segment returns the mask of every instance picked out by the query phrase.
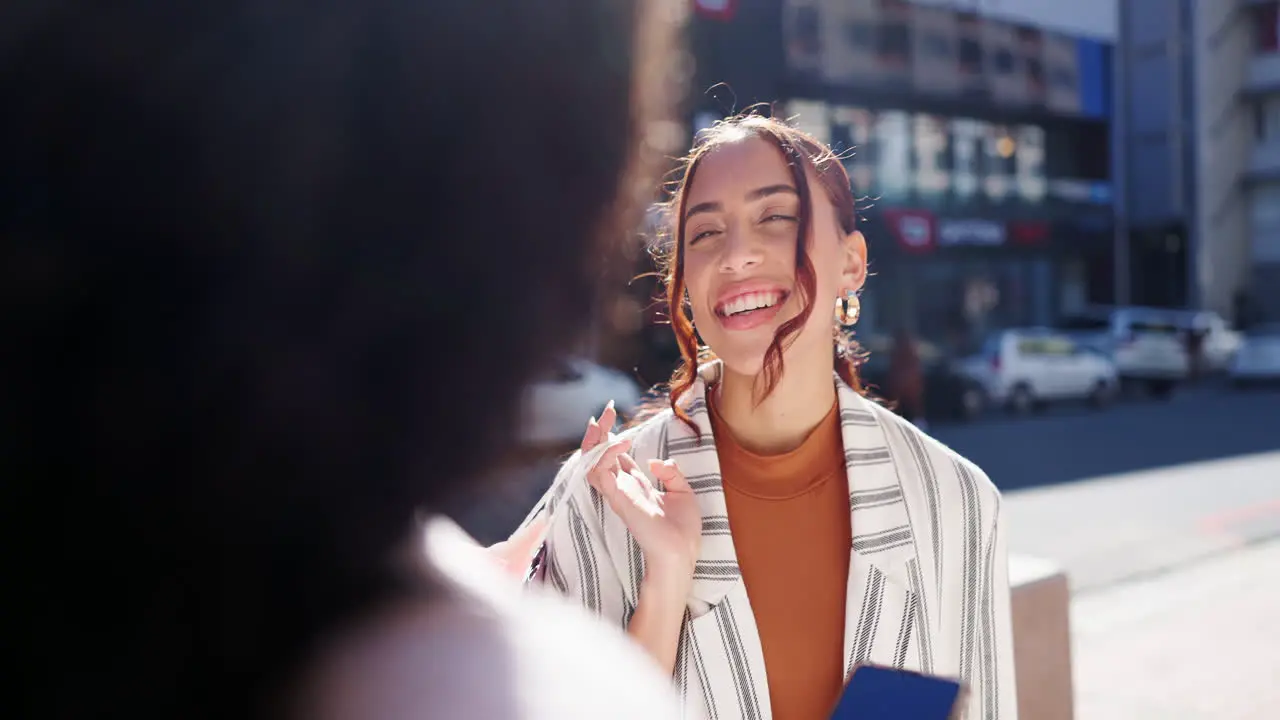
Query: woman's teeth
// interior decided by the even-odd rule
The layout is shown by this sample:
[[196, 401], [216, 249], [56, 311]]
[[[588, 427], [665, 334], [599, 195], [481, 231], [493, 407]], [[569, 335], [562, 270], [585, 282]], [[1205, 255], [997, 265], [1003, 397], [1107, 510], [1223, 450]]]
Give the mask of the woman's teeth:
[[726, 317], [754, 310], [771, 307], [777, 304], [781, 297], [781, 293], [775, 292], [756, 292], [737, 297], [722, 306], [720, 313]]

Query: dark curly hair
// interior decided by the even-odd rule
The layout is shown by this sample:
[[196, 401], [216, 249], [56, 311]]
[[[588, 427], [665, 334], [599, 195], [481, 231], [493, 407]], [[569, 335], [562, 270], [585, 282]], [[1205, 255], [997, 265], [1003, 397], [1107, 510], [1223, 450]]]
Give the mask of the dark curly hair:
[[446, 512], [482, 489], [476, 483], [514, 438], [522, 388], [589, 323], [601, 280], [611, 281], [604, 245], [635, 227], [668, 155], [680, 55], [674, 44], [680, 4], [664, 0], [488, 0], [157, 3], [124, 1], [10, 3], [0, 13], [0, 279], [5, 335], [0, 361], [0, 466], [9, 531], [6, 595], [20, 627], [8, 648], [20, 667], [15, 683], [43, 717], [262, 717], [278, 714], [277, 699], [322, 638], [373, 609], [424, 590], [394, 558], [412, 537], [415, 508]]

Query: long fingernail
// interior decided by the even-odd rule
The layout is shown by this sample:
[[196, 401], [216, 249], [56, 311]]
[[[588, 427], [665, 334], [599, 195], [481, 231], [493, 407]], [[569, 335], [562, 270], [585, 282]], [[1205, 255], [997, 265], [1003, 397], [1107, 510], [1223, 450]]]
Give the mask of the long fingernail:
[[614, 409], [615, 406], [615, 402], [612, 398], [607, 404], [606, 406], [606, 410], [613, 409]]

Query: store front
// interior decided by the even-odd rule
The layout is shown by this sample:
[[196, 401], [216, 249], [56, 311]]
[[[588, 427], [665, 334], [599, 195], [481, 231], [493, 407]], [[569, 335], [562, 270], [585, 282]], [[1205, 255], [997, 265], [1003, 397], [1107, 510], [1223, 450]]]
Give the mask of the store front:
[[1078, 311], [1089, 304], [1106, 302], [1104, 287], [1110, 285], [1110, 244], [1102, 233], [1085, 233], [1074, 223], [964, 216], [939, 216], [927, 210], [894, 208], [868, 214], [862, 228], [868, 238], [872, 273], [863, 300], [865, 324], [859, 329], [866, 334], [890, 334], [903, 327], [948, 355], [972, 353], [989, 333], [1003, 328], [1053, 325], [1060, 316]]

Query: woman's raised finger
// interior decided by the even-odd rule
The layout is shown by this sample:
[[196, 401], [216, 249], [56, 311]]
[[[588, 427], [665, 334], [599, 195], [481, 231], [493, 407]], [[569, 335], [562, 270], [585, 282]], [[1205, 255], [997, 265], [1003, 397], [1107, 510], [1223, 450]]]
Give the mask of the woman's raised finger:
[[602, 412], [598, 421], [600, 426], [606, 435], [612, 431], [617, 420], [617, 413], [614, 401], [611, 399], [607, 404], [605, 408]]
[[584, 453], [589, 451], [595, 447], [600, 441], [601, 434], [599, 422], [593, 417], [588, 421], [580, 447]]

